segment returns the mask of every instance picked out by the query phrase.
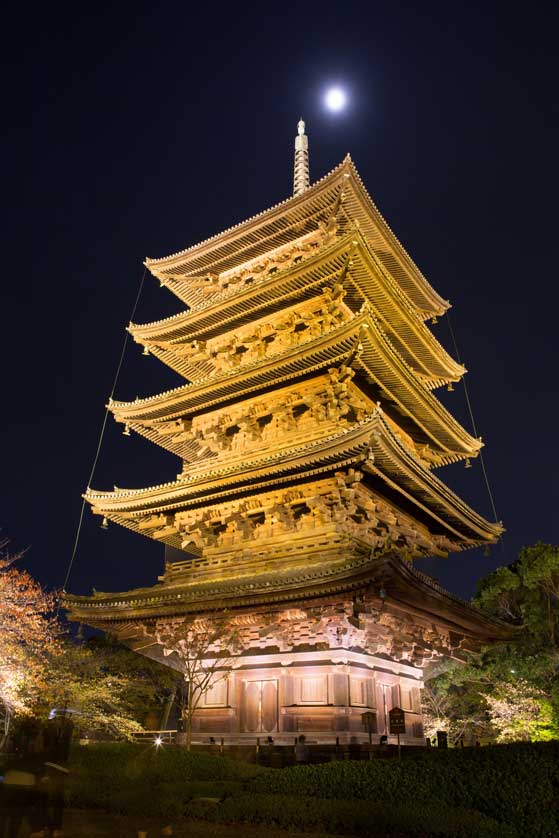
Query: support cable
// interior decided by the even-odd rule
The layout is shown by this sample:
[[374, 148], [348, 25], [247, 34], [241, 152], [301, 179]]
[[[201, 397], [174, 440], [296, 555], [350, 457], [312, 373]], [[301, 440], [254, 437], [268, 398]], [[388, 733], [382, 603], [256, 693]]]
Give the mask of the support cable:
[[[84, 496], [82, 503], [77, 527], [72, 551], [62, 589], [62, 593], [66, 593], [66, 588], [73, 566], [77, 553], [85, 509], [86, 501]], [[87, 486], [88, 490], [90, 487], [95, 473], [101, 450], [110, 409], [107, 405], [102, 423], [97, 446], [92, 466], [90, 471]], [[126, 329], [124, 339], [109, 398], [109, 405], [114, 396], [123, 363], [128, 342], [130, 335]], [[147, 269], [144, 265], [140, 283], [132, 309], [129, 322], [133, 322], [143, 288]]]
[[[478, 454], [482, 469], [483, 476], [489, 497], [494, 519], [496, 523], [500, 523], [497, 513], [495, 502], [488, 477], [483, 455], [481, 449]], [[479, 438], [468, 389], [465, 376], [463, 376], [461, 380], [464, 390], [466, 402], [474, 435], [477, 438]], [[449, 312], [447, 310], [446, 318], [456, 358], [462, 366], [462, 362], [459, 351]]]

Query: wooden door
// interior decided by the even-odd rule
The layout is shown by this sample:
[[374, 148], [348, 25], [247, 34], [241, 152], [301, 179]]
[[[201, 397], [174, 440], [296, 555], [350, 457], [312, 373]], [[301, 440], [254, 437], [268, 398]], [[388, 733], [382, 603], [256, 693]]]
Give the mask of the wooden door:
[[261, 733], [270, 734], [276, 732], [278, 728], [278, 683], [276, 679], [245, 681], [242, 718], [244, 732], [257, 734]]
[[393, 688], [391, 685], [381, 684], [380, 686], [382, 703], [380, 707], [383, 732], [387, 734], [389, 733], [389, 713], [393, 706]]

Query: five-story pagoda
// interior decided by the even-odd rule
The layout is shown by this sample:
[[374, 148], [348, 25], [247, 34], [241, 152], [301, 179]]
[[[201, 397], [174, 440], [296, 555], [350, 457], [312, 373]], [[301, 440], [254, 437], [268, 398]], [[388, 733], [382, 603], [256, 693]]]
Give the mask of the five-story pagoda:
[[266, 733], [286, 742], [301, 732], [316, 740], [367, 738], [361, 714], [374, 713], [377, 736], [387, 731], [387, 712], [396, 704], [406, 711], [406, 740], [421, 741], [420, 691], [424, 664], [442, 656], [456, 656], [502, 634], [503, 628], [413, 569], [413, 560], [495, 542], [503, 528], [484, 519], [447, 488], [435, 473], [440, 467], [475, 457], [482, 446], [444, 408], [433, 391], [460, 379], [466, 370], [449, 356], [425, 324], [450, 306], [429, 285], [371, 201], [349, 156], [321, 181], [309, 186], [307, 138], [301, 121], [296, 139], [294, 197], [202, 243], [166, 258], [146, 260], [149, 271], [187, 306], [178, 315], [129, 329], [135, 341], [186, 379], [184, 386], [132, 402], [110, 402], [116, 421], [177, 455], [181, 471], [175, 481], [141, 490], [87, 491], [86, 498], [98, 515], [184, 552], [178, 560], [169, 560], [155, 587], [87, 597], [65, 595], [71, 617], [112, 633], [134, 649], [182, 669], [174, 638], [225, 621], [237, 637], [234, 649], [221, 647], [217, 638], [210, 652], [221, 674], [201, 697], [193, 727], [198, 738], [219, 735], [232, 742]]

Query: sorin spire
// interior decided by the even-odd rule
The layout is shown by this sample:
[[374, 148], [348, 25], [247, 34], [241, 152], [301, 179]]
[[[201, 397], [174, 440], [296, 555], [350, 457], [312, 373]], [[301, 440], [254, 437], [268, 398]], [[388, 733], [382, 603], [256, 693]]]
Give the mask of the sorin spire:
[[309, 167], [308, 138], [305, 133], [305, 124], [302, 118], [298, 121], [298, 134], [295, 140], [294, 179], [294, 185], [293, 194], [296, 195], [300, 194], [308, 188], [310, 183], [309, 176]]

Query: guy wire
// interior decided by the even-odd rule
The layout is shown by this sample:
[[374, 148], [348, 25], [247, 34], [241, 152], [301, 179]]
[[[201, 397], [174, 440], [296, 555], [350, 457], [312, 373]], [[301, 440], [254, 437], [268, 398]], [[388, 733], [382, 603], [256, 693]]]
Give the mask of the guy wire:
[[[109, 404], [106, 408], [102, 423], [97, 446], [92, 466], [90, 471], [87, 485], [87, 489], [90, 488], [96, 469], [101, 450], [110, 409], [110, 403], [114, 396], [123, 363], [130, 334], [125, 329], [125, 335], [110, 394], [109, 399]], [[76, 532], [72, 551], [62, 589], [62, 593], [66, 593], [66, 588], [77, 553], [84, 515], [86, 500], [84, 496], [82, 503]], [[142, 292], [146, 274], [147, 268], [144, 266], [139, 286], [131, 313], [129, 322], [133, 322]]]
[[[496, 524], [500, 522], [497, 513], [493, 495], [489, 481], [482, 451], [481, 449], [478, 454], [485, 483], [489, 497], [492, 510]], [[463, 385], [466, 402], [474, 435], [477, 439], [479, 437], [468, 390], [465, 375], [461, 380]], [[446, 311], [446, 318], [456, 358], [461, 365], [462, 362], [450, 317], [450, 313]]]

